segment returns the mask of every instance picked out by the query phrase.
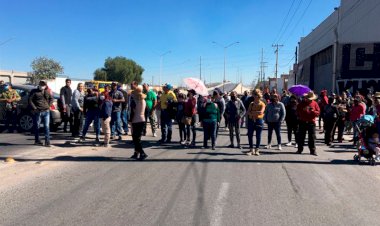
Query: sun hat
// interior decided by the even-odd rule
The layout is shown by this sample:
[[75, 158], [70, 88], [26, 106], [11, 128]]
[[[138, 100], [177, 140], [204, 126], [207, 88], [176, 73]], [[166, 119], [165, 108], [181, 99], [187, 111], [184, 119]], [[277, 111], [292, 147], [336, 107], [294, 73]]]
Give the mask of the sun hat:
[[316, 95], [315, 95], [313, 91], [309, 91], [308, 93], [304, 94], [304, 97], [310, 100], [315, 100], [319, 97]]

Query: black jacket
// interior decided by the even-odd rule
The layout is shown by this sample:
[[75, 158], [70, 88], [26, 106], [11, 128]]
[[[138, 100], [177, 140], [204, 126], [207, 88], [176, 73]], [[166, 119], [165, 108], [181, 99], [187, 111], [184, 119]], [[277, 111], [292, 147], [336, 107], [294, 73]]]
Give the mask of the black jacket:
[[45, 90], [41, 90], [37, 88], [32, 90], [29, 95], [29, 104], [32, 110], [42, 111], [46, 111], [50, 109], [51, 104], [53, 103], [53, 99], [49, 92]]

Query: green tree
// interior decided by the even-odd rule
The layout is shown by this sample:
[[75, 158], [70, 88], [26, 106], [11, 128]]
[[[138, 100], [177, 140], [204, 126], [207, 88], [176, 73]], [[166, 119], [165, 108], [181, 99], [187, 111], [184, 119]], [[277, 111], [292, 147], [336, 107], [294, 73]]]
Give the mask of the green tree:
[[28, 73], [31, 77], [31, 82], [35, 84], [42, 80], [52, 79], [56, 78], [58, 74], [62, 74], [64, 72], [64, 68], [60, 64], [60, 63], [55, 61], [55, 60], [44, 57], [37, 57], [32, 61], [31, 66], [31, 67], [33, 71]]
[[114, 58], [108, 57], [105, 61], [104, 68], [96, 69], [94, 73], [94, 79], [97, 80], [116, 81], [125, 84], [129, 83], [133, 81], [142, 82], [143, 78], [142, 79], [142, 74], [144, 71], [144, 69], [134, 61], [130, 59], [124, 57], [118, 56]]

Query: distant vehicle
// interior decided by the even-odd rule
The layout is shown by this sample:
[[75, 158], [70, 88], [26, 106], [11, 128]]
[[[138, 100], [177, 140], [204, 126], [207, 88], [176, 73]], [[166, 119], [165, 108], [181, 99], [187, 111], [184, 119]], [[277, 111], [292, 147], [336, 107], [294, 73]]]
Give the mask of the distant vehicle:
[[91, 88], [95, 88], [100, 91], [98, 92], [103, 92], [106, 85], [111, 85], [112, 83], [112, 81], [103, 81], [93, 80], [91, 81], [85, 82], [85, 89]]
[[[12, 85], [12, 88], [17, 91], [21, 98], [17, 105], [17, 109], [18, 121], [19, 126], [22, 131], [31, 131], [33, 128], [33, 120], [32, 115], [28, 106], [28, 102], [29, 94], [31, 90], [36, 88], [36, 86], [28, 85]], [[53, 92], [53, 96], [54, 100], [52, 105], [50, 107], [50, 131], [56, 131], [62, 122], [61, 115], [57, 106], [57, 102], [59, 98], [59, 94]], [[0, 122], [4, 123], [6, 119], [5, 116], [6, 115], [5, 108], [5, 103], [0, 101]]]

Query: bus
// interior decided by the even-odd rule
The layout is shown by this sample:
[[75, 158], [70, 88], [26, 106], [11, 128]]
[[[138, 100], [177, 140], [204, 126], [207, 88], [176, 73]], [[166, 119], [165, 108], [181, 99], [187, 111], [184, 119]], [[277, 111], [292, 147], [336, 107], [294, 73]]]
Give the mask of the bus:
[[86, 89], [91, 88], [96, 88], [96, 89], [100, 91], [98, 92], [103, 92], [106, 85], [111, 85], [112, 83], [112, 81], [105, 81], [91, 80], [93, 81], [89, 81], [85, 82], [85, 87]]

